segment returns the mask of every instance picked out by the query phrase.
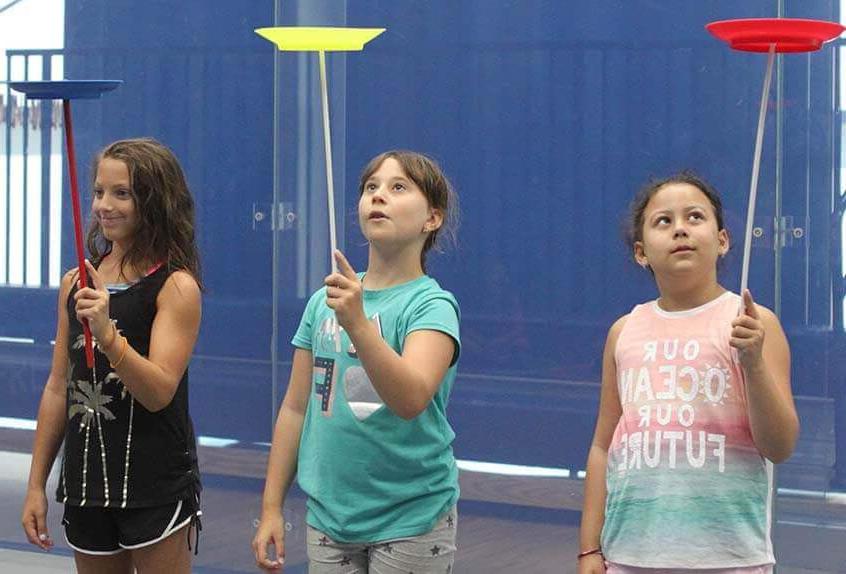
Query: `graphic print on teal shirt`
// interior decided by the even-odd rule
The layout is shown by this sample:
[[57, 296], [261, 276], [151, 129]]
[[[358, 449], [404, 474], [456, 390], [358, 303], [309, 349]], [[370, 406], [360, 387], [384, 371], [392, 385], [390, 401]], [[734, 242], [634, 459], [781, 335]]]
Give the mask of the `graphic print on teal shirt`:
[[316, 292], [308, 302], [299, 327], [292, 341], [294, 346], [311, 351], [313, 360], [313, 383], [300, 441], [297, 476], [299, 484], [309, 497], [307, 522], [333, 539], [342, 542], [371, 542], [421, 534], [430, 530], [440, 517], [454, 505], [458, 497], [458, 474], [452, 450], [454, 434], [446, 418], [446, 409], [456, 372], [456, 365], [460, 350], [458, 305], [453, 296], [427, 275], [412, 281], [382, 290], [364, 290], [362, 300], [366, 317], [377, 326], [384, 341], [400, 355], [407, 335], [418, 330], [438, 331], [450, 336], [456, 345], [453, 360], [431, 402], [421, 414], [409, 421], [399, 417], [384, 404], [369, 379], [346, 332], [341, 330], [341, 353], [336, 352], [334, 337], [334, 312], [326, 306], [325, 288]]
[[[352, 365], [346, 368], [344, 375], [344, 383], [345, 395], [349, 406], [358, 420], [363, 420], [384, 405], [362, 366]], [[319, 356], [314, 354], [313, 383], [314, 392], [321, 397], [321, 411], [324, 416], [332, 417], [332, 406], [336, 388], [335, 369], [335, 359]], [[317, 344], [314, 348], [319, 348], [319, 352], [325, 352], [334, 348], [335, 326], [333, 317], [326, 317], [318, 329]], [[375, 326], [382, 337], [381, 323], [377, 312], [369, 321]], [[353, 359], [358, 358], [354, 345], [350, 342], [346, 352], [349, 357]], [[344, 328], [339, 326], [339, 332], [344, 333]]]

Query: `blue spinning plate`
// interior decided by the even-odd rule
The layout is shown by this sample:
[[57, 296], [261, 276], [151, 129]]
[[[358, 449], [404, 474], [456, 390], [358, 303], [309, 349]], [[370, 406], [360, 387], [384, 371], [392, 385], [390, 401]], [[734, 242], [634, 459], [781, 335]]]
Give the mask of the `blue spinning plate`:
[[25, 94], [28, 99], [97, 99], [104, 93], [115, 89], [122, 84], [123, 80], [56, 80], [54, 81], [35, 81], [9, 82], [10, 87], [14, 90]]

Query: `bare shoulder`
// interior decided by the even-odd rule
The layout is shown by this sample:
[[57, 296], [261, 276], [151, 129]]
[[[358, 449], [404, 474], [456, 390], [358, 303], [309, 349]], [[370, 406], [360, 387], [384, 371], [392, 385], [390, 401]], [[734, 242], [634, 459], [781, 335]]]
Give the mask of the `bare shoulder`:
[[173, 302], [181, 305], [190, 304], [199, 304], [201, 299], [201, 291], [198, 283], [194, 277], [189, 272], [182, 270], [177, 270], [171, 274], [165, 282], [158, 297], [158, 302]]
[[625, 314], [617, 319], [612, 325], [609, 330], [608, 335], [608, 341], [615, 340], [623, 329], [630, 315], [631, 314]]
[[60, 283], [59, 294], [62, 299], [66, 298], [72, 289], [79, 276], [77, 267], [68, 270], [63, 276]]
[[776, 314], [769, 308], [761, 304], [755, 303], [755, 306], [761, 318], [770, 321], [780, 322]]
[[609, 329], [608, 332], [605, 343], [605, 351], [604, 351], [607, 361], [615, 354], [616, 350], [617, 341], [627, 321], [629, 313], [618, 318]]
[[772, 310], [765, 306], [755, 303], [755, 306], [759, 317], [765, 328], [765, 329], [769, 330], [774, 327], [780, 331], [783, 331], [779, 318]]
[[199, 285], [196, 279], [188, 272], [184, 270], [177, 270], [170, 275], [166, 281], [164, 287], [166, 289], [175, 289], [181, 291], [185, 291], [199, 295], [200, 291]]
[[67, 287], [70, 288], [75, 280], [78, 278], [78, 267], [75, 267], [68, 270], [63, 276], [61, 280], [61, 288]]

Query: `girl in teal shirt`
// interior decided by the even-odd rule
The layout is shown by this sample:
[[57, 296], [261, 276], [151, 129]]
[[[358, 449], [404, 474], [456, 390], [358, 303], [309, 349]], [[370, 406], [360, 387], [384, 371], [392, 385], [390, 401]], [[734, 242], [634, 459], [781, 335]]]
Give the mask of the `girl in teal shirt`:
[[[281, 508], [295, 472], [307, 498], [309, 572], [323, 574], [354, 570], [375, 573], [452, 571], [457, 523], [458, 473], [451, 446], [455, 435], [446, 419], [446, 407], [455, 376], [460, 349], [458, 304], [453, 296], [425, 273], [425, 256], [441, 235], [453, 233], [456, 210], [452, 188], [436, 163], [418, 152], [392, 151], [377, 156], [365, 167], [360, 181], [359, 222], [369, 246], [367, 271], [357, 274], [340, 251], [334, 253], [339, 270], [325, 278], [325, 286], [311, 296], [292, 342], [295, 348], [291, 378], [276, 424], [268, 465], [261, 521], [252, 545], [260, 568], [279, 571], [284, 560], [284, 534]], [[275, 557], [268, 555], [269, 545], [275, 546]]]

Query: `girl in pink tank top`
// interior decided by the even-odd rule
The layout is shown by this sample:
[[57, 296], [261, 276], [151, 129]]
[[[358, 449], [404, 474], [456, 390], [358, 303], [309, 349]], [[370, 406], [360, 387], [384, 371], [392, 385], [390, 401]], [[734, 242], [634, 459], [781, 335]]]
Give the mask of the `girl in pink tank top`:
[[787, 340], [775, 314], [755, 304], [748, 290], [740, 296], [728, 291], [717, 282], [717, 262], [731, 246], [718, 195], [707, 183], [687, 171], [650, 184], [642, 190], [632, 206], [630, 242], [636, 262], [655, 276], [659, 299], [638, 306], [615, 322], [608, 334], [604, 353], [601, 398], [596, 428], [588, 459], [579, 556], [579, 574], [765, 574], [771, 572], [774, 558], [770, 536], [771, 516], [772, 464], [787, 460], [794, 448], [799, 426], [790, 386], [790, 355]]

